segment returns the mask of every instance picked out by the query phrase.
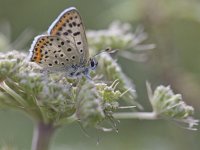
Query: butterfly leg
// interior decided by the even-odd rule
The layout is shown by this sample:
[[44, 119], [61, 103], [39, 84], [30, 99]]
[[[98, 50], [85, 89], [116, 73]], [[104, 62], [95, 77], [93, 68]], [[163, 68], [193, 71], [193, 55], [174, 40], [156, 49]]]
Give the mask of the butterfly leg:
[[86, 69], [82, 72], [83, 74], [86, 78], [87, 79], [91, 81], [92, 81], [92, 79], [90, 75], [90, 72], [88, 68], [84, 68]]
[[84, 76], [87, 77], [85, 78], [89, 80], [92, 81], [92, 79], [90, 75], [88, 74]]

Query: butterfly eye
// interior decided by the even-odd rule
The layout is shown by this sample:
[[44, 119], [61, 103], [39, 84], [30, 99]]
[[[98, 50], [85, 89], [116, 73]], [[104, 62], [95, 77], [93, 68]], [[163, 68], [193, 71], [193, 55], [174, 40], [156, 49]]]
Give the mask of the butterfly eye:
[[98, 64], [98, 62], [94, 59], [90, 59], [90, 65], [91, 69], [95, 69]]
[[94, 61], [91, 61], [91, 67], [94, 67]]

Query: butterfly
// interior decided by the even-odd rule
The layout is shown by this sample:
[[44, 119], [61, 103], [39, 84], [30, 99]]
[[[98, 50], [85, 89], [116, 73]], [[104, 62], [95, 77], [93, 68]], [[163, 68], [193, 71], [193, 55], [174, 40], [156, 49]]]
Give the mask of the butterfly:
[[74, 78], [79, 78], [84, 76], [89, 79], [91, 79], [90, 75], [90, 71], [96, 69], [98, 62], [93, 58], [89, 58], [89, 52], [87, 40], [83, 23], [80, 15], [78, 11], [75, 7], [71, 7], [64, 10], [55, 20], [51, 25], [48, 30], [46, 35], [40, 35], [36, 36], [31, 46], [30, 51], [29, 57], [31, 62], [35, 62], [45, 70], [52, 72], [64, 72], [67, 77]]

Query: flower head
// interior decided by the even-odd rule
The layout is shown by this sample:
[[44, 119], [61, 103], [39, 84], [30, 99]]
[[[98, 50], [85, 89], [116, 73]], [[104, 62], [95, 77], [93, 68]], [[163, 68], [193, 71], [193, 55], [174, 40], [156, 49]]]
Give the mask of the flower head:
[[[82, 79], [78, 82], [64, 78], [59, 77], [58, 74], [44, 74], [39, 66], [33, 63], [26, 61], [26, 54], [15, 51], [7, 53], [2, 53], [0, 60], [0, 80], [0, 107], [16, 109], [24, 112], [36, 121], [54, 125], [55, 126], [59, 126], [65, 123], [71, 122], [68, 120], [77, 120], [81, 122], [84, 126], [97, 126], [109, 116], [117, 109], [119, 105], [118, 101], [123, 95], [124, 87], [120, 89], [118, 86], [122, 79], [114, 81], [115, 82], [111, 81], [115, 78], [107, 78], [108, 83], [104, 83], [105, 80], [101, 80], [94, 77], [93, 81]], [[111, 66], [113, 72], [117, 66]], [[109, 66], [105, 66], [104, 70], [108, 70]], [[109, 64], [112, 64], [111, 59]], [[117, 75], [116, 78], [121, 77]]]
[[149, 96], [150, 101], [152, 105], [154, 113], [163, 118], [171, 118], [171, 119], [176, 121], [176, 122], [188, 124], [189, 126], [188, 128], [192, 130], [195, 130], [194, 126], [198, 124], [198, 120], [193, 119], [194, 109], [193, 107], [186, 104], [183, 100], [181, 95], [179, 94], [174, 94], [170, 87], [168, 86], [166, 87], [162, 85], [157, 87], [153, 93], [152, 92], [149, 85], [147, 84]]

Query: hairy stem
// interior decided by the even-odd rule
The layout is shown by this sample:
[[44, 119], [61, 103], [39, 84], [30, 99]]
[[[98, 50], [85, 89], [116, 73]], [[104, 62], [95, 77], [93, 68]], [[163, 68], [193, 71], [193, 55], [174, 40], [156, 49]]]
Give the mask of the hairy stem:
[[50, 141], [52, 137], [55, 130], [55, 129], [52, 124], [45, 124], [41, 122], [37, 124], [34, 130], [33, 137], [32, 146], [32, 150], [47, 150], [49, 149]]
[[134, 119], [149, 120], [153, 120], [158, 119], [158, 117], [156, 113], [152, 112], [123, 112], [119, 113], [115, 113], [113, 114], [114, 118], [119, 119]]

